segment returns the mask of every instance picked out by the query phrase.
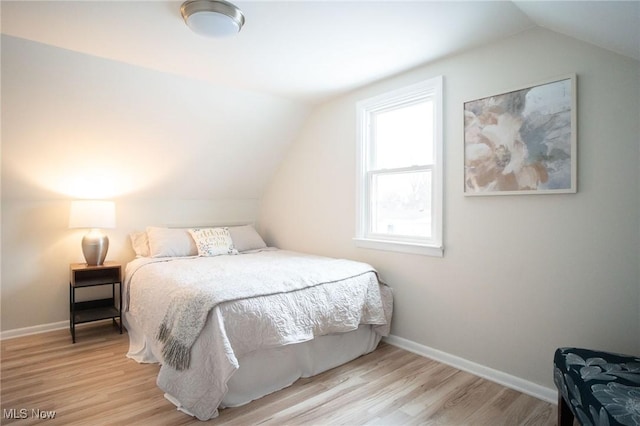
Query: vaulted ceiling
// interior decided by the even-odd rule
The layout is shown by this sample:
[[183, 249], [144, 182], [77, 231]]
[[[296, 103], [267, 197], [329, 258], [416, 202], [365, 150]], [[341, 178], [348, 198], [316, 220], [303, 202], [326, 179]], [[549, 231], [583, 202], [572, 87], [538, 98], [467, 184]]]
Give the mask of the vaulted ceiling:
[[329, 1], [236, 1], [246, 16], [246, 25], [236, 37], [221, 39], [209, 39], [193, 34], [182, 22], [179, 1], [2, 1], [2, 33], [104, 58], [208, 81], [225, 86], [261, 92], [308, 102], [315, 102], [454, 53], [509, 36], [535, 26], [541, 26], [618, 52], [640, 60], [640, 2], [596, 1], [366, 1]]

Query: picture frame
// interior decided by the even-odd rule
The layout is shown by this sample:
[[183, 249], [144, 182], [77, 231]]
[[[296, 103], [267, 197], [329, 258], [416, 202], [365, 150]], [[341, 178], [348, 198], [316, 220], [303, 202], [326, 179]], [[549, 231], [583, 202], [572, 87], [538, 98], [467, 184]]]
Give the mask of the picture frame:
[[464, 102], [464, 196], [539, 194], [577, 193], [577, 78], [575, 73], [537, 83], [499, 94]]

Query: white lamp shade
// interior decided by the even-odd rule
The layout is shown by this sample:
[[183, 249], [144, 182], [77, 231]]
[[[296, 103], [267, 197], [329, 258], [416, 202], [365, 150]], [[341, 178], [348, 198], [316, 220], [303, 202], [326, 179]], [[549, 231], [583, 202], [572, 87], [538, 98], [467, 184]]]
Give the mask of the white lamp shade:
[[80, 201], [72, 201], [69, 219], [69, 228], [115, 228], [115, 203], [112, 201], [95, 201], [84, 200]]

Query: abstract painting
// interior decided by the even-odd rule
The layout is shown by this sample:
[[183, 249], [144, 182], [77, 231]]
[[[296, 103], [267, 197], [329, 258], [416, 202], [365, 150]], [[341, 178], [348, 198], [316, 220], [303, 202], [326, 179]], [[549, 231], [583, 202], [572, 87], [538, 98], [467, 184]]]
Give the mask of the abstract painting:
[[464, 184], [465, 195], [500, 195], [525, 194], [576, 193], [576, 179], [577, 162], [576, 143], [576, 75], [571, 75], [505, 93], [475, 100], [464, 103], [464, 139], [465, 161]]

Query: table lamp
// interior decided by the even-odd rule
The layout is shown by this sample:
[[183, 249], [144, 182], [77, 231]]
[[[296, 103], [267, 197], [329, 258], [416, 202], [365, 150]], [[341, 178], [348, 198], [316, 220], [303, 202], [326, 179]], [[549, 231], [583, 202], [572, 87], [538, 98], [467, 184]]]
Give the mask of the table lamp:
[[91, 230], [82, 238], [82, 249], [87, 265], [94, 266], [103, 264], [108, 250], [109, 242], [108, 237], [100, 231], [100, 229], [111, 228], [115, 228], [115, 203], [112, 201], [103, 201], [84, 200], [80, 201], [72, 201], [71, 206], [69, 220], [69, 228], [88, 228]]

